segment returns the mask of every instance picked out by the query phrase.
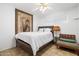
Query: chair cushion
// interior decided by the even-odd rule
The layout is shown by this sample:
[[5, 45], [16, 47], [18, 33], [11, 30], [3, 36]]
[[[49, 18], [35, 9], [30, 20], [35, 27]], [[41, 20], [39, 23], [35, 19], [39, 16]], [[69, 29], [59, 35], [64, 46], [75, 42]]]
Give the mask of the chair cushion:
[[76, 40], [72, 39], [66, 39], [60, 38], [61, 41], [72, 43], [76, 43]]
[[57, 40], [57, 45], [68, 48], [74, 49], [78, 49], [79, 51], [79, 45], [75, 43], [64, 42], [63, 40], [63, 42], [59, 40], [58, 42]]

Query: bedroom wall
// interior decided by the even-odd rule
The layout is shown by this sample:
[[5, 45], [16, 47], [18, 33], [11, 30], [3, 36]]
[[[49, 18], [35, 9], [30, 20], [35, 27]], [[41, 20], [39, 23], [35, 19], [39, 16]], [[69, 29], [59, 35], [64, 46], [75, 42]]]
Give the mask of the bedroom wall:
[[75, 7], [69, 10], [57, 12], [50, 14], [52, 15], [45, 16], [47, 17], [42, 19], [38, 22], [40, 22], [38, 26], [39, 26], [45, 25], [43, 26], [51, 25], [55, 25], [53, 24], [58, 25], [61, 27], [61, 33], [75, 34], [79, 33], [78, 32], [78, 31], [77, 27], [78, 28], [77, 24], [79, 24], [77, 20], [74, 20], [75, 17], [79, 17], [79, 11], [78, 7]]
[[[7, 4], [0, 4], [0, 7], [3, 7], [1, 8], [0, 9], [0, 51], [11, 48], [16, 46], [15, 39], [14, 40], [15, 32], [15, 7], [11, 6]], [[33, 17], [33, 30], [36, 31], [37, 29], [37, 21], [36, 20], [38, 19], [35, 14]]]
[[15, 44], [15, 41], [13, 37], [14, 37], [15, 31], [15, 11], [14, 13], [15, 9], [14, 7], [13, 9], [13, 7], [6, 4], [0, 4], [0, 8], [1, 6], [0, 11], [0, 51], [3, 50], [14, 47], [15, 46], [14, 42]]
[[79, 34], [79, 7], [78, 8], [78, 15], [75, 17], [78, 18], [78, 20], [76, 20], [77, 28], [77, 34]]
[[33, 15], [33, 31], [36, 32], [38, 28], [38, 25], [39, 21], [38, 23], [39, 17], [38, 19], [37, 15]]

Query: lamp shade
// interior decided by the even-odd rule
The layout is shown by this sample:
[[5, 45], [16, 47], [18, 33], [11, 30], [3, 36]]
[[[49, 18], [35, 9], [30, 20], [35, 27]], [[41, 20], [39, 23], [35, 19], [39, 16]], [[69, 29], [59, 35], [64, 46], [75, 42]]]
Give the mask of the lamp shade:
[[60, 27], [58, 26], [54, 26], [53, 29], [53, 31], [60, 31]]

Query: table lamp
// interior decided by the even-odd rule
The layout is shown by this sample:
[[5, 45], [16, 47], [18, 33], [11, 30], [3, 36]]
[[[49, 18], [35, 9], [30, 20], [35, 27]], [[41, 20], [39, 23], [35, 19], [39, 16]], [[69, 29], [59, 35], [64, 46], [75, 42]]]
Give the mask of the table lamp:
[[54, 36], [58, 37], [59, 36], [60, 28], [59, 26], [54, 26], [53, 29], [54, 32]]

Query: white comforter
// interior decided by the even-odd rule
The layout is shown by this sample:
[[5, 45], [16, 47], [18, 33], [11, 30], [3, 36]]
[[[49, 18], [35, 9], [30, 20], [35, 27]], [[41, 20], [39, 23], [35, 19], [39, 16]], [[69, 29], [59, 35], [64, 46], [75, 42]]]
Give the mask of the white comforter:
[[16, 34], [16, 36], [15, 37], [24, 41], [31, 45], [33, 51], [33, 55], [36, 55], [36, 53], [39, 49], [40, 47], [49, 42], [53, 40], [53, 37], [51, 32], [23, 32]]

